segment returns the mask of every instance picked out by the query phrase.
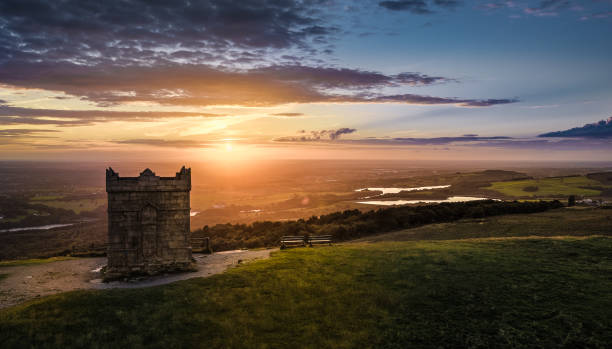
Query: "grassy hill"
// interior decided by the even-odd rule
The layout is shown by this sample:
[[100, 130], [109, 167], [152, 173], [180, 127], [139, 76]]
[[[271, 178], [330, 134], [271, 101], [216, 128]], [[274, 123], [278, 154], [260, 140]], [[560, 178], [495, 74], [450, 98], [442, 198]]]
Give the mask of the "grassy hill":
[[[240, 266], [220, 275], [146, 289], [70, 292], [37, 300], [0, 312], [0, 341], [3, 347], [53, 346], [58, 347], [111, 346], [126, 347], [359, 347], [605, 347], [612, 342], [612, 238], [608, 236], [574, 237], [504, 237], [522, 224], [540, 221], [541, 235], [565, 233], [572, 229], [555, 232], [556, 226], [544, 227], [556, 218], [567, 215], [566, 226], [578, 227], [587, 224], [604, 229], [610, 221], [609, 210], [562, 210], [527, 215], [505, 216], [420, 227], [393, 234], [425, 234], [441, 228], [456, 238], [480, 224], [496, 239], [428, 241], [392, 241], [347, 243], [330, 247], [306, 248], [277, 252], [270, 259]], [[375, 237], [381, 240], [399, 238], [388, 234]]]
[[562, 197], [571, 195], [588, 196], [598, 196], [602, 194], [602, 191], [610, 187], [597, 180], [583, 176], [571, 176], [567, 177], [553, 177], [538, 179], [529, 179], [510, 181], [493, 182], [490, 186], [485, 188], [491, 190], [496, 191], [508, 197]]

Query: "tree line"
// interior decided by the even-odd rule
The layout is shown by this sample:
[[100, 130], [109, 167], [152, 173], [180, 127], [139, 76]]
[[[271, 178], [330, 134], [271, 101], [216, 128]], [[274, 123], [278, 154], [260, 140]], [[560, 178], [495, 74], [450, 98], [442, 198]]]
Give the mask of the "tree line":
[[551, 209], [563, 207], [561, 201], [537, 201], [529, 202], [484, 200], [458, 203], [445, 203], [415, 206], [398, 206], [366, 211], [355, 209], [302, 219], [287, 221], [258, 221], [251, 224], [218, 224], [210, 227], [206, 226], [192, 232], [192, 237], [210, 237], [213, 250], [222, 250], [276, 246], [282, 236], [291, 235], [332, 235], [335, 241], [343, 241], [380, 233], [420, 226], [426, 224], [448, 222], [466, 218], [479, 218], [507, 214], [517, 214], [541, 212]]

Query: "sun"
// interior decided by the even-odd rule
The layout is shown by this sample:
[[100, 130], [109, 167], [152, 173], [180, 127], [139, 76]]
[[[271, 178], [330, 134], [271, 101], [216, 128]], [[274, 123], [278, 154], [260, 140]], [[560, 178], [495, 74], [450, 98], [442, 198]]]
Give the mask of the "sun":
[[226, 143], [225, 145], [225, 149], [227, 152], [231, 152], [233, 148], [231, 143]]

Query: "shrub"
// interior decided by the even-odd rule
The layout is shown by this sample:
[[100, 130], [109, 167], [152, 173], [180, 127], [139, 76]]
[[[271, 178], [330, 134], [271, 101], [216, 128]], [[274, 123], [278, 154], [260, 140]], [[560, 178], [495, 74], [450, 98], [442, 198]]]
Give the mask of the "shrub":
[[378, 233], [414, 227], [426, 224], [455, 221], [464, 218], [478, 218], [506, 214], [535, 213], [564, 206], [557, 200], [552, 201], [522, 202], [515, 201], [509, 202], [487, 200], [458, 203], [446, 203], [416, 206], [403, 206], [383, 208], [376, 210], [364, 212], [357, 210], [348, 210], [295, 221], [273, 222], [269, 221], [255, 222], [249, 225], [241, 224], [218, 224], [211, 227], [207, 226], [192, 233], [194, 237], [210, 237], [215, 250], [224, 250], [240, 248], [246, 245], [251, 248], [277, 245], [281, 237], [287, 235], [315, 235], [330, 234], [338, 241], [347, 240]]

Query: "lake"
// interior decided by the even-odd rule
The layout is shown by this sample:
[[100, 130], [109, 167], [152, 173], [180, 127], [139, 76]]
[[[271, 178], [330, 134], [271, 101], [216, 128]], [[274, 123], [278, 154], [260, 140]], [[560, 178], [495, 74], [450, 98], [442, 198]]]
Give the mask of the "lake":
[[379, 195], [391, 194], [395, 194], [399, 193], [403, 191], [417, 191], [437, 189], [441, 189], [450, 187], [452, 185], [441, 185], [439, 186], [428, 186], [418, 187], [396, 188], [385, 188], [381, 187], [377, 188], [376, 187], [355, 189], [356, 192], [365, 191], [380, 191], [383, 193]]
[[357, 202], [362, 204], [377, 205], [381, 205], [385, 206], [398, 205], [414, 204], [423, 203], [433, 203], [456, 202], [463, 202], [483, 200], [489, 200], [489, 198], [476, 197], [460, 196], [453, 196], [446, 199], [440, 200], [383, 200], [361, 201]]
[[4, 229], [0, 230], [0, 232], [12, 232], [30, 230], [46, 230], [61, 227], [65, 227], [74, 225], [74, 223], [70, 223], [68, 224], [53, 224], [40, 226], [26, 227], [18, 228]]

